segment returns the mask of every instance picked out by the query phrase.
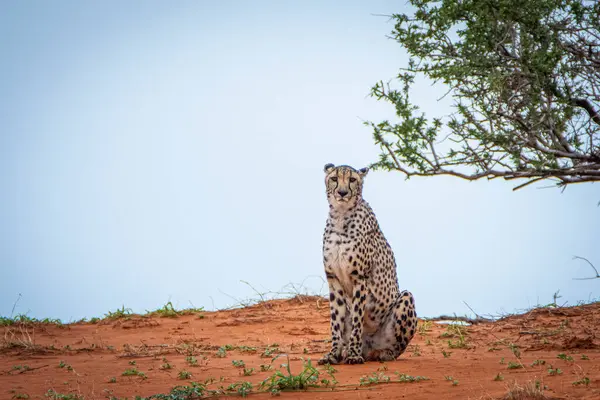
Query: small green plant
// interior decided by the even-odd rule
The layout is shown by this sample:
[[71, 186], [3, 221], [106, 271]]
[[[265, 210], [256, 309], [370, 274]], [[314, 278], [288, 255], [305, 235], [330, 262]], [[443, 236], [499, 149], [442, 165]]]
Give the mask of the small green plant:
[[501, 350], [501, 348], [493, 347], [491, 347], [489, 348], [488, 349], [489, 352], [497, 351]]
[[589, 357], [587, 355], [583, 354], [581, 356], [581, 360], [589, 360]]
[[588, 377], [584, 377], [580, 379], [573, 382], [573, 383], [574, 386], [578, 386], [582, 385], [587, 386], [589, 385], [591, 381], [590, 380]]
[[423, 376], [413, 376], [406, 374], [402, 373], [394, 372], [397, 376], [397, 381], [400, 382], [418, 382], [428, 380], [430, 380], [430, 378]]
[[266, 379], [261, 383], [260, 388], [265, 390], [274, 395], [278, 395], [281, 391], [302, 390], [312, 387], [317, 387], [319, 380], [319, 372], [312, 364], [310, 359], [304, 362], [303, 369], [298, 375], [292, 374], [289, 361], [289, 356], [286, 357], [288, 361], [285, 365], [285, 370], [287, 374], [281, 371], [276, 371], [273, 375]]
[[442, 350], [443, 357], [445, 358], [449, 358], [451, 356], [452, 352], [448, 351], [448, 352], [444, 350]]
[[244, 368], [243, 370], [243, 374], [244, 376], [248, 376], [252, 375], [255, 369], [253, 368]]
[[504, 378], [499, 372], [494, 378], [493, 380], [496, 381], [503, 381], [504, 379]]
[[279, 351], [278, 346], [270, 345], [271, 346], [267, 346], [264, 351], [261, 355], [261, 357], [270, 357], [275, 353]]
[[425, 342], [426, 347], [427, 346], [431, 346], [433, 345], [430, 339], [428, 337]]
[[368, 376], [364, 376], [360, 378], [359, 382], [360, 386], [364, 386], [382, 383], [386, 383], [390, 381], [390, 377], [386, 375], [382, 372], [375, 372], [372, 375]]
[[194, 356], [187, 356], [185, 359], [187, 363], [191, 366], [198, 366], [198, 361], [196, 357]]
[[531, 365], [532, 367], [535, 366], [539, 365], [543, 365], [547, 362], [546, 361], [539, 359], [537, 359], [533, 361]]
[[160, 316], [162, 318], [173, 318], [179, 316], [180, 314], [174, 307], [171, 301], [169, 301], [161, 308], [159, 308], [154, 311], [147, 311], [147, 314]]
[[84, 396], [75, 394], [63, 394], [59, 393], [52, 389], [49, 389], [44, 396], [52, 400], [84, 400]]
[[261, 364], [260, 366], [260, 370], [261, 372], [265, 372], [270, 370], [272, 369], [272, 365], [270, 364]]
[[115, 383], [117, 382], [117, 378], [116, 377], [112, 377], [109, 379], [109, 383]]
[[420, 348], [419, 345], [415, 345], [413, 351], [413, 356], [421, 356]]
[[548, 374], [553, 376], [562, 374], [562, 370], [559, 368], [552, 368], [552, 366], [551, 365], [548, 369]]
[[418, 332], [421, 336], [426, 336], [427, 334], [427, 332], [431, 331], [432, 326], [432, 322], [430, 321], [420, 321], [417, 328]]
[[448, 375], [444, 376], [444, 379], [448, 381], [453, 381], [454, 379], [454, 377], [452, 376], [446, 376]]
[[453, 380], [452, 382], [452, 386], [457, 386], [459, 383], [459, 381], [457, 380]]
[[223, 394], [223, 390], [209, 390], [206, 388], [206, 384], [196, 382], [192, 382], [187, 385], [179, 385], [171, 389], [170, 394], [158, 394], [145, 398], [137, 396], [136, 395], [135, 400], [148, 400], [152, 399], [161, 400], [174, 400], [197, 399]]
[[242, 383], [235, 383], [229, 386], [227, 389], [228, 390], [237, 392], [241, 397], [245, 397], [252, 392], [253, 386], [250, 382], [244, 382]]
[[131, 365], [136, 365], [136, 361], [134, 360], [132, 360], [128, 362], [130, 366]]
[[573, 361], [573, 357], [565, 354], [566, 353], [559, 353], [557, 356], [558, 359], [561, 359], [566, 361], [571, 362]]
[[65, 368], [67, 365], [64, 360], [60, 360], [59, 363], [58, 367], [61, 368]]
[[28, 365], [14, 365], [13, 367], [12, 365], [12, 370], [25, 371], [27, 371], [31, 369]]
[[216, 355], [216, 357], [221, 358], [225, 358], [227, 356], [227, 352], [225, 348], [224, 347], [220, 347], [217, 352]]
[[178, 375], [178, 378], [182, 380], [190, 379], [192, 376], [193, 375], [189, 372], [185, 370], [181, 370]]
[[109, 313], [105, 314], [105, 318], [109, 319], [113, 319], [128, 318], [132, 315], [133, 315], [133, 311], [129, 308], [125, 308], [123, 304], [122, 309], [117, 309], [117, 310], [113, 312], [109, 311], [107, 312]]
[[143, 379], [146, 379], [147, 377], [145, 373], [138, 370], [134, 367], [135, 368], [128, 369], [124, 371], [121, 375], [124, 376], [138, 376]]
[[238, 349], [241, 352], [252, 353], [256, 353], [257, 351], [258, 350], [254, 347], [246, 346], [239, 346]]
[[31, 397], [27, 394], [23, 393], [16, 393], [10, 398], [13, 399], [28, 399]]
[[245, 366], [245, 362], [242, 360], [232, 360], [232, 365], [238, 368], [244, 368]]
[[523, 368], [523, 365], [520, 363], [512, 362], [514, 361], [509, 361], [507, 367], [509, 369], [518, 369]]
[[504, 357], [502, 357], [499, 363], [501, 364], [505, 364], [505, 360]]
[[337, 372], [337, 370], [330, 364], [325, 364], [324, 367], [327, 373], [328, 372], [329, 374], [333, 374]]
[[168, 370], [172, 369], [172, 365], [166, 362], [160, 365], [159, 369], [164, 370]]

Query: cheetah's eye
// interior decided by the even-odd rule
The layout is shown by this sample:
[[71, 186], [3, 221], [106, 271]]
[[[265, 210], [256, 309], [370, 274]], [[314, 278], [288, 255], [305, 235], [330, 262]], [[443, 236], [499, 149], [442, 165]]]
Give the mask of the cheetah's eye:
[[352, 183], [356, 182], [357, 179], [353, 177], [352, 177], [348, 180]]
[[333, 182], [337, 182], [338, 180], [338, 178], [336, 177], [332, 177], [329, 179]]

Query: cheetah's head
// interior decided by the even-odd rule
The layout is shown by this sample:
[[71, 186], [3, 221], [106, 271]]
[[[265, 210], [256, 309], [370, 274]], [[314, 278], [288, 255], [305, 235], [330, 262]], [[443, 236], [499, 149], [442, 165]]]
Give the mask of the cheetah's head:
[[329, 203], [336, 208], [350, 208], [356, 204], [362, 197], [362, 189], [364, 179], [368, 172], [368, 168], [363, 168], [358, 170], [346, 165], [335, 166], [334, 164], [326, 164], [324, 170], [326, 175], [325, 180], [327, 196]]

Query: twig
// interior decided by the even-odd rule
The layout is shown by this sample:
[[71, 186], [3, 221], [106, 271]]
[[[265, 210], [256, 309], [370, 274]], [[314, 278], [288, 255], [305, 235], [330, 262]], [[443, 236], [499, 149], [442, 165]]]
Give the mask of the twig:
[[572, 278], [575, 280], [588, 280], [600, 278], [600, 275], [594, 265], [587, 259], [583, 257], [577, 256], [573, 256], [573, 259], [579, 259], [584, 261], [588, 263], [594, 271], [596, 275], [597, 276], [592, 277], [580, 278]]

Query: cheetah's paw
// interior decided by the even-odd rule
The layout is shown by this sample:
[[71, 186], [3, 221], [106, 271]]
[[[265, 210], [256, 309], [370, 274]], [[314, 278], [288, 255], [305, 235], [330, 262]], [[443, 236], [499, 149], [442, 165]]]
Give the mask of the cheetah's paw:
[[332, 353], [330, 352], [322, 357], [322, 358], [318, 360], [318, 364], [320, 365], [327, 364], [339, 364], [340, 362], [340, 358], [336, 356]]
[[345, 361], [348, 364], [363, 364], [365, 361], [363, 357], [359, 355], [351, 355], [353, 356], [348, 356]]

